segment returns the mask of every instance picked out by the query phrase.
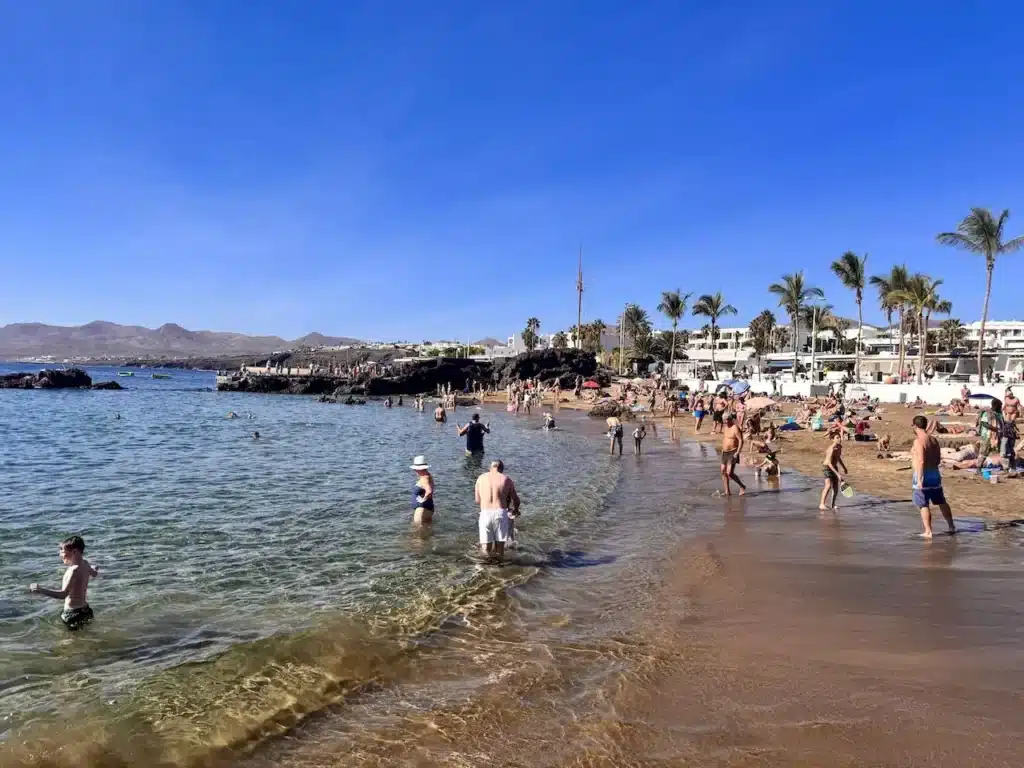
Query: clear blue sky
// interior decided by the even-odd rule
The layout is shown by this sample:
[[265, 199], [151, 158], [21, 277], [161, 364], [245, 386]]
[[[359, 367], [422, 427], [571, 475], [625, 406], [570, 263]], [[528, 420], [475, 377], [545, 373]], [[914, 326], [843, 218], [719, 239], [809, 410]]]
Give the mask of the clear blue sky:
[[[1024, 234], [1023, 4], [1007, 2], [601, 2], [388, 2], [240, 0], [0, 0], [0, 262], [0, 320], [74, 324], [96, 320], [297, 336], [310, 330], [371, 338], [504, 337], [536, 314], [547, 331], [574, 323], [576, 248], [582, 241], [586, 273], [585, 318], [612, 321], [626, 300], [653, 310], [663, 289], [725, 293], [743, 323], [774, 302], [765, 287], [782, 274], [802, 267], [842, 313], [853, 314], [852, 300], [828, 272], [828, 263], [847, 249], [869, 253], [870, 271], [886, 271], [897, 260], [947, 281], [942, 291], [964, 323], [979, 317], [985, 276], [981, 259], [935, 246], [934, 233], [953, 228], [972, 205], [1015, 210], [1008, 235]], [[991, 316], [1024, 317], [1020, 300], [1024, 253], [998, 264]], [[872, 296], [865, 319], [879, 320]]]

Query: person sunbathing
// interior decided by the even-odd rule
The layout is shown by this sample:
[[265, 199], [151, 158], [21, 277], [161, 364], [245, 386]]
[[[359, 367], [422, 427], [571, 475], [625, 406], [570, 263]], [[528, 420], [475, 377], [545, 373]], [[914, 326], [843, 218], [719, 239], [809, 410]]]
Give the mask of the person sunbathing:
[[888, 459], [892, 457], [890, 450], [891, 444], [891, 434], [884, 434], [879, 441], [878, 449], [879, 451], [877, 457], [880, 458]]

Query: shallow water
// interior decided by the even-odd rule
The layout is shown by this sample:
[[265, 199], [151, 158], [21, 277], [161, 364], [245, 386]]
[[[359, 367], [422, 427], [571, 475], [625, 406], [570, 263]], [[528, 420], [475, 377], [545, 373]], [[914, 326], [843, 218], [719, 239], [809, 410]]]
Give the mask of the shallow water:
[[[556, 434], [539, 431], [540, 420], [493, 413], [489, 455], [505, 458], [525, 500], [520, 552], [500, 570], [474, 562], [475, 514], [470, 501], [473, 475], [453, 434], [410, 410], [325, 406], [302, 398], [142, 391], [129, 393], [26, 393], [51, 411], [92, 426], [68, 426], [83, 447], [115, 442], [124, 427], [153, 429], [147, 461], [81, 468], [64, 482], [18, 461], [20, 507], [0, 513], [5, 544], [0, 703], [12, 716], [3, 765], [462, 766], [865, 765], [1013, 765], [1024, 722], [1018, 691], [1024, 682], [1019, 575], [1024, 556], [1021, 533], [1012, 529], [920, 542], [915, 510], [859, 495], [834, 515], [817, 513], [817, 480], [786, 472], [778, 488], [752, 482], [749, 496], [720, 499], [714, 449], [660, 433], [650, 437], [644, 457], [608, 458], [598, 422], [562, 412]], [[53, 601], [33, 601], [9, 585], [57, 575], [54, 542], [80, 523], [96, 561], [112, 574], [95, 584], [96, 626], [72, 639], [57, 625]], [[433, 536], [417, 538], [408, 526], [409, 456], [426, 451], [439, 484], [439, 512]], [[41, 730], [55, 704], [87, 713], [80, 725]], [[28, 507], [72, 505], [82, 523], [25, 514]], [[123, 498], [138, 474], [161, 499]], [[42, 419], [22, 451], [52, 435]], [[10, 400], [0, 396], [0, 425], [9, 434]], [[98, 487], [83, 495], [63, 487], [89, 479]], [[257, 421], [223, 419], [228, 409], [257, 414]], [[161, 416], [188, 437], [165, 436]], [[257, 445], [245, 436], [255, 427], [266, 437]], [[111, 424], [112, 401], [125, 417]], [[98, 477], [122, 489], [107, 492]]]

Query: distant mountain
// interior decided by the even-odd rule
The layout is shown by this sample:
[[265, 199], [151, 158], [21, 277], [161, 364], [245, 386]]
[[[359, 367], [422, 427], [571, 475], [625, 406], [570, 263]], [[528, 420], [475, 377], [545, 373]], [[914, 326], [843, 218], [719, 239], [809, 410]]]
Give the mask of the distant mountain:
[[102, 321], [95, 321], [81, 326], [57, 326], [38, 323], [18, 323], [0, 326], [0, 360], [47, 356], [62, 358], [139, 357], [159, 357], [178, 358], [200, 356], [263, 354], [290, 349], [296, 346], [331, 346], [353, 343], [357, 340], [313, 333], [293, 342], [274, 336], [252, 336], [238, 333], [189, 330], [171, 322], [154, 329], [137, 326], [128, 326]]
[[491, 347], [500, 346], [504, 346], [506, 342], [500, 341], [491, 337], [487, 337], [487, 338], [474, 342], [473, 346]]
[[324, 347], [347, 346], [359, 344], [361, 340], [347, 337], [342, 337], [326, 336], [317, 332], [312, 332], [295, 340], [294, 344], [297, 346], [316, 347]]

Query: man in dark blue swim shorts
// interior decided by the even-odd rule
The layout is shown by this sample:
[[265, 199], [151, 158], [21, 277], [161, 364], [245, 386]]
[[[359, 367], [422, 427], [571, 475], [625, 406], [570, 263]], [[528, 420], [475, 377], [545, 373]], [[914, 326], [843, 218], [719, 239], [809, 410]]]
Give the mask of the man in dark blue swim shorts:
[[911, 452], [912, 468], [912, 491], [913, 503], [920, 509], [923, 528], [922, 538], [932, 539], [931, 506], [938, 506], [948, 526], [950, 535], [956, 533], [955, 527], [950, 507], [944, 496], [940, 471], [941, 451], [938, 441], [927, 432], [928, 422], [924, 415], [916, 415], [913, 420], [915, 439]]

